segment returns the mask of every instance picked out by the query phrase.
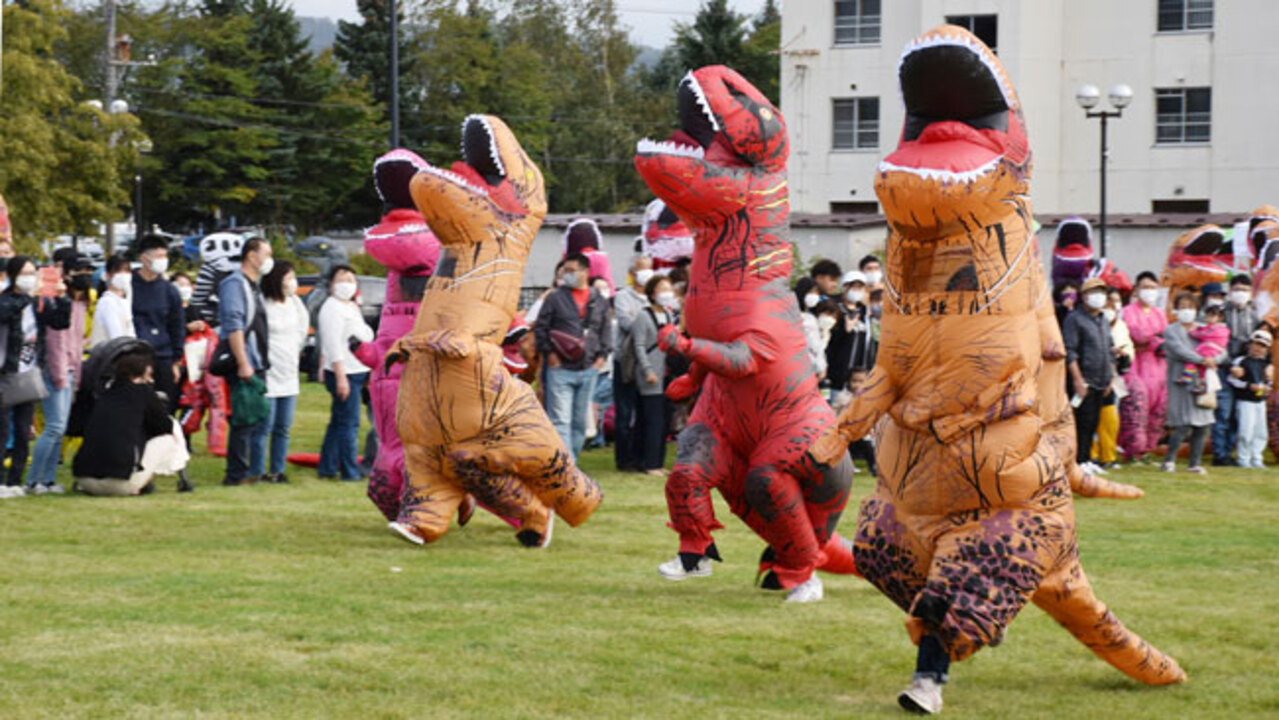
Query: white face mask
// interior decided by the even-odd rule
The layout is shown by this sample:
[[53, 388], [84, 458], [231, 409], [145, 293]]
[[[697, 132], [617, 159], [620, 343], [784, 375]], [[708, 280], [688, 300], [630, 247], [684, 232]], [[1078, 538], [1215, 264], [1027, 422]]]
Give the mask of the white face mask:
[[273, 257], [267, 257], [262, 263], [259, 268], [260, 275], [263, 276], [270, 274], [274, 267], [274, 261]]
[[561, 286], [576, 290], [580, 285], [580, 281], [577, 272], [566, 272], [561, 275]]
[[1179, 323], [1186, 324], [1194, 322], [1197, 315], [1197, 311], [1193, 309], [1179, 309], [1174, 313]]
[[1145, 306], [1153, 306], [1158, 298], [1158, 290], [1155, 288], [1143, 288], [1138, 291], [1138, 298]]
[[608, 300], [611, 296], [611, 292], [607, 286], [603, 286], [596, 288], [596, 291], [603, 299]]
[[177, 288], [180, 299], [184, 302], [189, 302], [193, 295], [193, 288], [189, 286], [184, 285]]
[[825, 332], [830, 331], [836, 323], [836, 318], [829, 315], [823, 315], [818, 318], [818, 324], [820, 329]]
[[1101, 292], [1089, 292], [1084, 298], [1086, 306], [1094, 310], [1103, 308], [1106, 304], [1107, 300], [1105, 293]]
[[650, 269], [640, 269], [634, 273], [635, 283], [636, 287], [640, 289], [644, 288], [654, 275], [654, 271]]
[[333, 285], [333, 295], [339, 299], [344, 301], [351, 300], [355, 296], [357, 289], [357, 284], [353, 282], [338, 282]]
[[297, 295], [298, 285], [297, 280], [291, 278], [285, 280], [282, 285], [282, 289], [286, 297], [291, 297]]
[[127, 293], [131, 287], [131, 274], [127, 273], [119, 273], [110, 277], [110, 287], [122, 293]]
[[38, 284], [38, 278], [34, 275], [21, 275], [16, 278], [15, 284], [19, 291], [29, 295], [34, 294]]
[[678, 307], [678, 299], [673, 291], [665, 291], [656, 294], [655, 299], [658, 304], [668, 309], [674, 309]]
[[865, 297], [865, 291], [858, 289], [851, 289], [845, 292], [845, 298], [852, 303], [862, 303]]
[[868, 284], [874, 285], [881, 282], [883, 275], [881, 271], [869, 271], [865, 273]]
[[149, 261], [149, 269], [154, 273], [158, 275], [162, 275], [166, 273], [169, 266], [169, 262], [167, 258], [155, 258]]
[[1225, 303], [1224, 299], [1215, 297], [1205, 300], [1205, 308], [1210, 307], [1223, 307]]
[[1251, 292], [1240, 290], [1235, 290], [1230, 293], [1230, 301], [1239, 308], [1246, 305], [1251, 298]]
[[1113, 324], [1116, 318], [1116, 313], [1114, 309], [1107, 307], [1102, 310], [1102, 314], [1108, 324]]
[[813, 293], [809, 293], [804, 296], [804, 304], [807, 309], [813, 308], [819, 303], [821, 299], [820, 295]]

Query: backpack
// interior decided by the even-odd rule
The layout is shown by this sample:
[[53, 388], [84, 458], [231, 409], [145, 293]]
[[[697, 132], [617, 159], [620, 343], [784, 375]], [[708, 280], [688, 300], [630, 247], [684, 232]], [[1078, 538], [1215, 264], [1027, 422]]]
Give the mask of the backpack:
[[[630, 334], [624, 337], [616, 356], [621, 382], [628, 384], [636, 383], [636, 372], [638, 364], [634, 349], [634, 345], [630, 340]], [[658, 323], [656, 316], [651, 307], [647, 306], [642, 309], [648, 313], [656, 328], [660, 329], [662, 325]], [[655, 342], [644, 350], [646, 354], [657, 347], [659, 343]]]

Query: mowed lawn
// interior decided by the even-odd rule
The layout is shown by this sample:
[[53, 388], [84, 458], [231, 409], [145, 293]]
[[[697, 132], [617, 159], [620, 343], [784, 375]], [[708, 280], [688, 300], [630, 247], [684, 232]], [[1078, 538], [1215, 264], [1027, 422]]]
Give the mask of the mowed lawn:
[[[827, 577], [824, 602], [793, 607], [751, 586], [761, 542], [719, 506], [727, 528], [718, 537], [726, 561], [711, 578], [674, 583], [658, 579], [654, 566], [674, 553], [660, 480], [612, 472], [609, 453], [586, 454], [582, 465], [605, 487], [605, 504], [582, 528], [557, 525], [552, 547], [539, 552], [518, 547], [509, 528], [486, 513], [428, 548], [414, 547], [390, 535], [359, 484], [322, 482], [311, 472], [292, 471], [292, 485], [222, 488], [220, 461], [202, 457], [193, 464], [197, 493], [178, 496], [167, 478], [155, 495], [137, 498], [39, 497], [0, 501], [0, 718], [255, 718], [773, 718], [900, 717], [894, 698], [910, 676], [914, 657], [898, 611], [868, 584], [854, 578]], [[1153, 689], [1141, 687], [1099, 661], [1036, 608], [1025, 609], [1001, 645], [953, 667], [944, 714], [962, 718], [1131, 718], [1274, 717], [1279, 715], [1279, 470], [1165, 475], [1145, 467], [1120, 474], [1148, 489], [1143, 501], [1079, 501], [1083, 561], [1099, 593], [1128, 625], [1180, 660], [1191, 676], [1187, 686]], [[328, 399], [317, 386], [307, 386], [294, 448], [317, 449]], [[857, 499], [871, 487], [864, 472], [857, 478]], [[843, 528], [851, 534], [856, 512], [849, 510]]]

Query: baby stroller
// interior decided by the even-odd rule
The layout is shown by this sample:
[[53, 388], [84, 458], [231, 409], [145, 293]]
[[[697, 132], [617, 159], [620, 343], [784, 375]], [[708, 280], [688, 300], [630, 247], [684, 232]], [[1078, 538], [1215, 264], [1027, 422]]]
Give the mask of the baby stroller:
[[[92, 349], [82, 368], [82, 377], [73, 402], [66, 433], [70, 437], [83, 437], [96, 401], [111, 385], [114, 380], [113, 368], [116, 360], [125, 354], [142, 352], [154, 359], [154, 350], [149, 343], [135, 338], [119, 337], [100, 344]], [[195, 489], [184, 469], [178, 473], [178, 492], [188, 492]]]

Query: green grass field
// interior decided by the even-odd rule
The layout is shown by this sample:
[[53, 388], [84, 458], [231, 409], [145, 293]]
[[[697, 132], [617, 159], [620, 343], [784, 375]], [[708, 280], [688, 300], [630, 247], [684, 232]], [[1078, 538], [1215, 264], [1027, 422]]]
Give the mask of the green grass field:
[[[40, 497], [0, 501], [0, 717], [7, 718], [456, 718], [807, 718], [900, 717], [894, 697], [908, 679], [915, 658], [898, 610], [864, 581], [828, 576], [822, 603], [794, 607], [751, 587], [760, 541], [721, 507], [723, 563], [711, 578], [672, 583], [658, 579], [654, 566], [674, 553], [660, 480], [612, 473], [609, 454], [594, 451], [582, 463], [605, 489], [605, 504], [581, 529], [559, 525], [550, 549], [522, 550], [507, 526], [485, 513], [426, 549], [391, 536], [358, 484], [320, 482], [312, 472], [294, 472], [291, 486], [220, 487], [221, 463], [203, 456], [194, 460], [195, 495], [176, 495], [170, 478], [151, 496], [135, 498]], [[1185, 686], [1157, 689], [1141, 687], [1105, 665], [1032, 606], [1012, 625], [1004, 644], [953, 667], [945, 714], [952, 717], [1230, 718], [1279, 717], [1279, 472], [1216, 471], [1208, 478], [1131, 468], [1120, 475], [1147, 488], [1145, 500], [1079, 502], [1083, 561], [1099, 594], [1128, 625], [1179, 659], [1191, 676]], [[317, 449], [326, 411], [323, 390], [309, 385], [298, 418], [295, 449]], [[870, 489], [865, 473], [858, 475], [856, 497]]]

